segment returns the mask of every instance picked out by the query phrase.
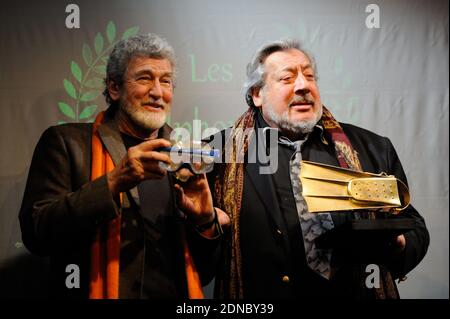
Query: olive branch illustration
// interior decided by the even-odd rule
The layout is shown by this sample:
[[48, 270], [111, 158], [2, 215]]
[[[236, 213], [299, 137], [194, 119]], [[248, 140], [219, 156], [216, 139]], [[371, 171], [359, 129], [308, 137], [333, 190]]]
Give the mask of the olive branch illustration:
[[[93, 122], [93, 116], [98, 108], [94, 101], [99, 97], [103, 90], [104, 85], [103, 80], [106, 73], [106, 67], [109, 52], [120, 40], [128, 38], [137, 34], [140, 28], [135, 26], [125, 30], [120, 39], [116, 39], [116, 27], [113, 21], [109, 21], [106, 27], [106, 39], [99, 31], [94, 38], [94, 50], [86, 43], [83, 44], [82, 51], [82, 56], [87, 68], [84, 72], [78, 63], [72, 60], [70, 64], [71, 73], [74, 79], [72, 80], [65, 78], [63, 81], [64, 88], [69, 97], [73, 99], [67, 103], [63, 101], [58, 102], [59, 110], [71, 121], [80, 122], [78, 121]], [[58, 124], [66, 123], [68, 121], [60, 121]]]

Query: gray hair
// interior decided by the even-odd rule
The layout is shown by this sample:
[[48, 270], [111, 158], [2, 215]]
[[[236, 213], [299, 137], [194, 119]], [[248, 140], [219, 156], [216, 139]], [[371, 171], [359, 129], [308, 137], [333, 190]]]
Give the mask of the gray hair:
[[108, 59], [106, 74], [104, 81], [106, 87], [103, 93], [108, 104], [113, 103], [108, 91], [108, 84], [111, 80], [120, 87], [123, 85], [124, 75], [128, 65], [131, 60], [136, 57], [145, 57], [161, 59], [167, 59], [171, 64], [175, 79], [176, 69], [176, 57], [173, 49], [166, 40], [155, 34], [150, 33], [142, 35], [138, 35], [119, 41], [114, 47]]
[[247, 64], [247, 78], [244, 84], [246, 102], [250, 106], [255, 107], [252, 97], [253, 90], [257, 88], [262, 88], [265, 84], [265, 70], [264, 63], [267, 57], [273, 53], [281, 51], [286, 51], [292, 49], [298, 50], [305, 54], [311, 63], [315, 78], [317, 78], [317, 70], [314, 57], [307, 51], [303, 48], [299, 41], [294, 39], [283, 39], [268, 43], [259, 48], [254, 55], [250, 63]]

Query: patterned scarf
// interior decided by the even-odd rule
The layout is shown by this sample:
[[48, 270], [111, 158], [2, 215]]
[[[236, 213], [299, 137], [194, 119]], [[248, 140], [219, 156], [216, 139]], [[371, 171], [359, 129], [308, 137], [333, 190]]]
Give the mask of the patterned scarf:
[[[216, 283], [216, 290], [221, 298], [241, 299], [244, 297], [242, 271], [242, 259], [240, 245], [239, 217], [242, 201], [244, 174], [244, 163], [233, 159], [242, 159], [248, 150], [248, 146], [252, 136], [251, 134], [241, 134], [249, 129], [254, 129], [257, 112], [256, 108], [250, 107], [235, 123], [225, 145], [225, 154], [229, 155], [232, 162], [222, 166], [215, 180], [215, 198], [219, 206], [230, 215], [231, 223], [230, 236], [225, 239], [223, 256], [226, 263], [224, 269]], [[329, 110], [324, 107], [321, 121], [324, 129], [328, 132], [335, 147], [336, 156], [341, 167], [362, 171], [361, 165], [357, 154], [339, 123], [333, 117]], [[398, 293], [390, 273], [382, 268], [381, 273], [381, 287], [374, 289], [374, 298], [378, 299], [393, 298], [398, 298]], [[374, 218], [374, 214], [368, 214], [365, 218]]]
[[[106, 225], [100, 227], [92, 244], [91, 249], [91, 263], [89, 299], [119, 299], [119, 277], [120, 243], [120, 231], [121, 217], [119, 216], [112, 220]], [[102, 143], [98, 133], [98, 127], [103, 123], [105, 112], [98, 113], [93, 127], [92, 142], [92, 154], [91, 181], [113, 170], [115, 166], [107, 150]], [[180, 229], [183, 247], [183, 253], [185, 264], [185, 272], [187, 281], [188, 295], [190, 299], [203, 299], [203, 293], [201, 283], [185, 237], [185, 230], [181, 224]], [[122, 203], [123, 194], [121, 192], [120, 197]]]

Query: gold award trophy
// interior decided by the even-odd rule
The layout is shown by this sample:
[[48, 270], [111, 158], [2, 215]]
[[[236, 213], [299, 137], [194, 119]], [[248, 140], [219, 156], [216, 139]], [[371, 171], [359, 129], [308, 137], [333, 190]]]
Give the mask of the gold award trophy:
[[388, 210], [393, 214], [398, 214], [409, 205], [410, 199], [409, 191], [405, 184], [394, 176], [383, 173], [377, 174], [362, 172], [302, 160], [300, 178], [303, 190], [303, 196], [307, 203], [309, 212], [347, 211], [350, 210]]
[[[405, 184], [394, 176], [383, 173], [378, 174], [356, 171], [328, 165], [306, 161], [302, 161], [300, 175], [303, 196], [307, 204], [309, 212], [314, 213], [328, 212], [341, 214], [345, 222], [320, 236], [316, 240], [316, 244], [320, 247], [352, 247], [361, 253], [361, 248], [367, 250], [369, 246], [379, 247], [375, 250], [385, 250], [384, 244], [387, 244], [398, 236], [414, 228], [416, 222], [411, 218], [404, 218], [400, 212], [409, 206], [410, 200], [409, 190]], [[360, 215], [356, 212], [370, 212], [369, 218], [354, 217]]]

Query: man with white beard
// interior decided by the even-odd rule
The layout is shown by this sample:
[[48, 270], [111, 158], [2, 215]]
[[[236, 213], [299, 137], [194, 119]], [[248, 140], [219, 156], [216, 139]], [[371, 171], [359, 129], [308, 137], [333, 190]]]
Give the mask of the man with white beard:
[[220, 210], [213, 208], [211, 195], [205, 175], [198, 175], [181, 184], [159, 166], [159, 162], [170, 163], [169, 155], [157, 151], [162, 147], [170, 147], [169, 136], [171, 129], [165, 122], [171, 110], [176, 68], [174, 49], [164, 40], [153, 33], [125, 39], [116, 44], [108, 60], [104, 94], [109, 108], [97, 116], [95, 123], [75, 123], [53, 126], [45, 131], [35, 149], [20, 214], [23, 242], [32, 253], [42, 256], [51, 256], [51, 296], [60, 298], [202, 298], [202, 285], [211, 280], [221, 231], [220, 223], [228, 217]]
[[[317, 69], [313, 58], [294, 39], [269, 43], [258, 50], [247, 67], [246, 98], [249, 109], [236, 121], [228, 137], [225, 131], [211, 138], [210, 143], [227, 141], [224, 150], [230, 153], [231, 162], [218, 164], [208, 178], [213, 185], [215, 204], [231, 216], [231, 231], [226, 234], [221, 266], [216, 278], [216, 296], [222, 298], [257, 298], [268, 299], [331, 297], [336, 298], [399, 298], [394, 279], [402, 278], [423, 259], [429, 243], [429, 236], [423, 219], [411, 205], [402, 212], [401, 217], [413, 219], [416, 227], [400, 235], [383, 237], [379, 244], [388, 247], [383, 253], [384, 258], [376, 267], [379, 271], [379, 280], [372, 286], [364, 285], [368, 274], [365, 269], [375, 266], [355, 259], [351, 245], [336, 250], [332, 247], [318, 247], [315, 240], [318, 236], [342, 225], [357, 216], [364, 218], [369, 215], [346, 212], [314, 214], [310, 212], [303, 196], [300, 178], [300, 162], [304, 160], [361, 171], [377, 173], [384, 172], [406, 183], [406, 178], [394, 148], [389, 139], [352, 125], [337, 122], [322, 104], [317, 81]], [[260, 136], [259, 132], [278, 132], [278, 168], [269, 174], [261, 174], [259, 169], [266, 164], [258, 160], [254, 164], [255, 145], [265, 145], [268, 136]], [[367, 254], [370, 259], [374, 253], [368, 247], [355, 253]], [[255, 134], [246, 134], [247, 139], [242, 137], [242, 132], [251, 132]], [[255, 139], [262, 139], [263, 143], [254, 143]], [[272, 149], [273, 145], [266, 145], [266, 150]], [[237, 159], [247, 159], [243, 164]]]

